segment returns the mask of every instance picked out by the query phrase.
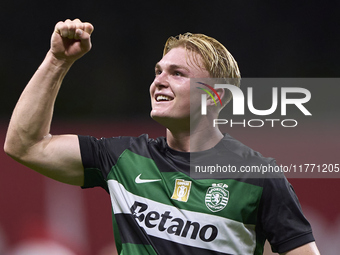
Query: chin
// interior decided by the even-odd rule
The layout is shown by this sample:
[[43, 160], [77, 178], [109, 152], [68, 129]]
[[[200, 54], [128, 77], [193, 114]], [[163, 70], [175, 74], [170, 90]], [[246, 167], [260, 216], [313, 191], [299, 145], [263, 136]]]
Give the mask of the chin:
[[154, 113], [151, 111], [150, 116], [152, 119], [156, 121], [161, 123], [162, 121], [163, 119], [163, 121], [169, 119], [170, 119], [170, 117], [165, 115], [166, 114]]
[[153, 118], [169, 118], [172, 116], [168, 113], [170, 112], [163, 109], [152, 109], [150, 113], [150, 116]]

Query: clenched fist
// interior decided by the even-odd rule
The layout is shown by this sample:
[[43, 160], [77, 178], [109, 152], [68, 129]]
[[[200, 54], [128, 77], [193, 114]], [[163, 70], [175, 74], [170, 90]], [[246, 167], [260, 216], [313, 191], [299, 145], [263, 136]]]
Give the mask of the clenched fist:
[[55, 31], [54, 32], [51, 39], [51, 48], [50, 50], [56, 59], [61, 60], [68, 62], [74, 62], [88, 52], [92, 48], [90, 36], [94, 29], [93, 25], [87, 22], [83, 22], [77, 19], [71, 21], [69, 19], [63, 22], [58, 22], [55, 27]]

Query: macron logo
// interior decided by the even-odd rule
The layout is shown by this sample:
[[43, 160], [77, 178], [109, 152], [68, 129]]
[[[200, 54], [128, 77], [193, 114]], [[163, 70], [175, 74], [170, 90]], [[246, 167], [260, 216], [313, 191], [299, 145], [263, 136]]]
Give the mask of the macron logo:
[[139, 174], [135, 179], [135, 182], [138, 184], [143, 183], [147, 183], [161, 181], [161, 179], [142, 179], [139, 177], [143, 174]]

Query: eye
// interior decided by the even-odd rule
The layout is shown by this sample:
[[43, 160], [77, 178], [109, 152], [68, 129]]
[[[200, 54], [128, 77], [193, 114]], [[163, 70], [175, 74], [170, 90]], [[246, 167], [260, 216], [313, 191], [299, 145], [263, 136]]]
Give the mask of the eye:
[[181, 72], [175, 71], [174, 74], [176, 76], [182, 76], [182, 73]]
[[163, 72], [161, 70], [157, 69], [155, 71], [155, 76], [159, 75]]

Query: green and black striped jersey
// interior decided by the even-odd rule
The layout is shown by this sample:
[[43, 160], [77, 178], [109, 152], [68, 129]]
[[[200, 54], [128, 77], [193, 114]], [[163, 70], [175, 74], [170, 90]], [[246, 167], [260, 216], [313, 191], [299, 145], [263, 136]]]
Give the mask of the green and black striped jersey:
[[[111, 197], [113, 213], [114, 236], [119, 254], [201, 254], [262, 254], [265, 240], [268, 239], [274, 252], [285, 252], [314, 240], [310, 225], [303, 215], [297, 198], [291, 186], [285, 178], [227, 178], [194, 178], [190, 177], [190, 153], [180, 152], [171, 149], [167, 144], [165, 138], [151, 139], [146, 135], [138, 137], [122, 137], [97, 139], [89, 136], [79, 136], [80, 145], [85, 174], [85, 183], [84, 188], [100, 186], [107, 190]], [[218, 162], [225, 162], [225, 165], [245, 165], [254, 163], [275, 165], [275, 160], [266, 158], [226, 134], [223, 139], [213, 148], [204, 152], [204, 156], [211, 153]]]

